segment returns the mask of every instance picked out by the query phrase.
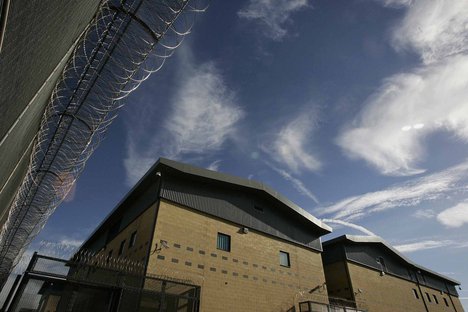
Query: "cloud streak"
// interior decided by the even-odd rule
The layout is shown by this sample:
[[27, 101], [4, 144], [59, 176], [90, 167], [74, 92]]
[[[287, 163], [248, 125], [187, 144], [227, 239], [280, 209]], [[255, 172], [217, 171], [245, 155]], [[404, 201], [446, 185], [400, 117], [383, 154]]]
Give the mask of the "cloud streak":
[[292, 183], [293, 186], [298, 192], [312, 200], [317, 204], [319, 204], [320, 203], [316, 195], [299, 179], [294, 177], [289, 173], [286, 171], [275, 166], [268, 162], [265, 162], [268, 166], [276, 172], [286, 180]]
[[[192, 156], [205, 156], [222, 148], [224, 143], [236, 133], [238, 122], [244, 117], [244, 112], [236, 102], [235, 95], [227, 86], [215, 63], [209, 62], [196, 66], [191, 59], [190, 53], [186, 51], [186, 55], [182, 57], [180, 72], [177, 83], [176, 91], [171, 100], [171, 109], [169, 115], [158, 129], [149, 135], [143, 130], [154, 122], [143, 115], [141, 122], [128, 126], [138, 128], [129, 130], [129, 136], [127, 140], [127, 156], [124, 162], [127, 174], [127, 183], [132, 186], [150, 167], [156, 160], [160, 156], [176, 159]], [[141, 140], [142, 133], [148, 140]], [[146, 115], [151, 116], [155, 114], [150, 111]], [[157, 107], [152, 106], [151, 110], [158, 110]]]
[[416, 243], [403, 244], [394, 246], [394, 248], [403, 253], [409, 253], [424, 250], [425, 250], [445, 247], [457, 245], [455, 244], [457, 243], [451, 240], [424, 240], [426, 241], [414, 242]]
[[240, 18], [249, 21], [256, 23], [260, 28], [264, 36], [276, 41], [281, 41], [288, 33], [285, 24], [290, 23], [292, 14], [305, 8], [308, 7], [308, 0], [250, 0], [246, 6], [237, 13]]
[[359, 225], [341, 220], [331, 219], [322, 219], [323, 222], [328, 223], [333, 223], [342, 225], [348, 227], [352, 228], [361, 232], [369, 236], [377, 236], [376, 234], [364, 227]]
[[347, 221], [359, 219], [374, 213], [394, 208], [415, 206], [425, 201], [435, 200], [444, 196], [460, 191], [467, 191], [466, 180], [468, 177], [468, 161], [442, 171], [419, 178], [415, 178], [406, 182], [399, 184], [390, 187], [379, 191], [366, 193], [361, 195], [349, 197], [333, 204], [315, 209], [315, 213], [319, 215], [332, 215], [334, 219], [343, 219]]

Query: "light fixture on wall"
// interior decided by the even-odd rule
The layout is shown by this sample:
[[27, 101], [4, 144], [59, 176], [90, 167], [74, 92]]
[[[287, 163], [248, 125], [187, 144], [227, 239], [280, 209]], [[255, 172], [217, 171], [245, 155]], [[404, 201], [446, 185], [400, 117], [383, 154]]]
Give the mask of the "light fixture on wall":
[[249, 232], [249, 228], [245, 227], [241, 228], [241, 233], [244, 234], [248, 234]]
[[151, 253], [152, 256], [155, 253], [160, 253], [162, 249], [163, 248], [167, 249], [169, 248], [168, 243], [166, 240], [160, 240], [160, 242], [159, 243], [155, 243], [155, 248]]

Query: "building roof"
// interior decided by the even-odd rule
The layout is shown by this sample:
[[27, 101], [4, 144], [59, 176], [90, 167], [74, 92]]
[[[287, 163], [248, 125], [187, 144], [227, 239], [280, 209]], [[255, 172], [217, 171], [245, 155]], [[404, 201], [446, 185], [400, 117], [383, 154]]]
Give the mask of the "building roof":
[[328, 246], [348, 242], [359, 244], [370, 243], [378, 244], [384, 247], [390, 251], [398, 257], [404, 262], [418, 270], [425, 272], [443, 279], [456, 285], [460, 285], [460, 282], [431, 270], [420, 265], [412, 261], [406, 257], [396, 249], [387, 242], [380, 237], [376, 236], [365, 236], [347, 235], [344, 235], [331, 239], [322, 243], [324, 249]]
[[182, 163], [164, 158], [160, 158], [125, 196], [115, 208], [110, 213], [83, 244], [81, 248], [86, 247], [91, 241], [102, 229], [106, 224], [110, 223], [112, 218], [120, 212], [124, 210], [131, 196], [135, 193], [147, 187], [156, 176], [156, 172], [168, 170], [174, 171], [184, 175], [189, 175], [195, 178], [207, 179], [213, 182], [222, 183], [232, 187], [238, 187], [253, 190], [262, 193], [285, 206], [293, 213], [297, 214], [301, 218], [312, 226], [319, 234], [324, 235], [332, 232], [332, 228], [303, 209], [261, 182], [242, 178]]

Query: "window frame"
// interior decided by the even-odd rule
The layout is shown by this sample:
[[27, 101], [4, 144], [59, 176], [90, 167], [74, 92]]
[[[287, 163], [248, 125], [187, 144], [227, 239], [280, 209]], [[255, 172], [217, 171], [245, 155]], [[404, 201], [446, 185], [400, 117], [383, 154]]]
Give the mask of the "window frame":
[[124, 255], [123, 254], [123, 253], [125, 249], [125, 247], [126, 239], [122, 240], [119, 247], [118, 256]]
[[[292, 267], [291, 266], [290, 254], [288, 252], [280, 250], [279, 253], [279, 260], [280, 266], [288, 268]], [[282, 255], [286, 255], [287, 265], [283, 264], [282, 261]]]
[[137, 231], [133, 231], [135, 232], [132, 232], [129, 240], [128, 249], [129, 249], [135, 246], [137, 234]]
[[[231, 236], [227, 234], [219, 232], [217, 234], [217, 239], [216, 246], [218, 250], [221, 250], [226, 252], [230, 252], [231, 250]], [[227, 245], [227, 247], [223, 247], [223, 245], [219, 242], [222, 242], [223, 241], [219, 239], [222, 238], [226, 239]]]

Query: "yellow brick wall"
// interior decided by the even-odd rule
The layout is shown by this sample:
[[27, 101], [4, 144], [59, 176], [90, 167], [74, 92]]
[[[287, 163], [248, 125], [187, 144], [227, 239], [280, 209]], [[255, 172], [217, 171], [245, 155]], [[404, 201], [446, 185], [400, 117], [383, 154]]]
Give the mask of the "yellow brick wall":
[[[152, 232], [155, 215], [155, 204], [145, 211], [131, 223], [119, 233], [116, 237], [111, 240], [101, 252], [107, 255], [112, 250], [113, 257], [118, 257], [119, 248], [122, 241], [125, 240], [125, 245], [123, 253], [121, 257], [139, 261], [141, 262], [145, 262], [148, 251], [148, 246], [151, 242]], [[135, 230], [137, 232], [135, 245], [129, 249], [129, 244], [131, 235]]]
[[[426, 311], [421, 294], [416, 283], [387, 274], [382, 277], [379, 271], [370, 269], [347, 261], [348, 268], [353, 289], [356, 294], [356, 301], [358, 304], [358, 308], [366, 309], [370, 312], [387, 312]], [[421, 286], [422, 291], [428, 307], [429, 311], [456, 311], [450, 301], [448, 295], [427, 287]], [[450, 307], [446, 306], [443, 300], [444, 296], [450, 302]], [[419, 295], [419, 299], [414, 297], [413, 289], [417, 290]], [[428, 302], [426, 296], [426, 292], [430, 295], [432, 303]], [[437, 305], [432, 295], [436, 295], [439, 303]], [[463, 311], [456, 308], [458, 312]], [[357, 292], [360, 288], [362, 292]]]
[[[167, 276], [188, 281], [201, 287], [201, 301], [200, 306], [202, 312], [219, 311], [285, 311], [301, 301], [310, 300], [328, 303], [326, 288], [319, 288], [312, 294], [308, 294], [309, 290], [324, 284], [325, 281], [320, 253], [311, 250], [252, 230], [247, 234], [240, 233], [240, 226], [220, 220], [176, 204], [162, 201], [159, 209], [153, 242], [167, 241], [169, 248], [164, 248], [150, 256], [148, 273], [160, 276]], [[231, 236], [231, 252], [216, 249], [218, 231]], [[291, 268], [282, 267], [279, 263], [279, 250], [289, 252]]]
[[330, 264], [324, 266], [324, 270], [327, 284], [327, 290], [330, 297], [341, 298], [347, 300], [354, 300], [346, 269], [346, 265], [344, 261], [341, 261]]

